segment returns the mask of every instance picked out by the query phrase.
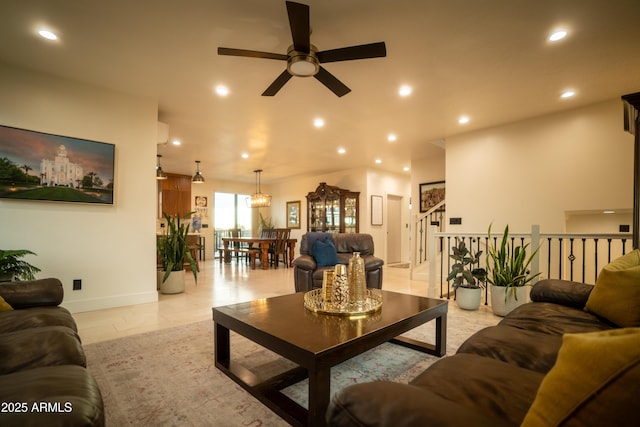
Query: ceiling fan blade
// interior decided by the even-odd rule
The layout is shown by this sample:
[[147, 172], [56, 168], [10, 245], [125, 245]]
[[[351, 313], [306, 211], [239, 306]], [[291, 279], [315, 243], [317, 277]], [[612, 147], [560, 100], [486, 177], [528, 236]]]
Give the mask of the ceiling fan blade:
[[286, 69], [284, 72], [279, 75], [276, 79], [262, 94], [262, 96], [272, 96], [276, 95], [279, 90], [287, 83], [292, 76]]
[[377, 42], [379, 43], [374, 43], [348, 47], [318, 52], [317, 56], [320, 63], [343, 61], [381, 57], [386, 57], [386, 46], [384, 42]]
[[287, 1], [286, 4], [293, 41], [294, 49], [297, 51], [306, 53], [310, 53], [310, 29], [309, 6], [303, 4]]
[[320, 67], [318, 73], [313, 76], [328, 88], [335, 94], [339, 97], [341, 97], [345, 95], [352, 90], [350, 89], [328, 71], [322, 67]]
[[249, 57], [279, 60], [286, 60], [288, 59], [287, 55], [265, 52], [249, 50], [229, 48], [219, 47], [218, 52], [219, 55], [225, 55], [234, 56]]

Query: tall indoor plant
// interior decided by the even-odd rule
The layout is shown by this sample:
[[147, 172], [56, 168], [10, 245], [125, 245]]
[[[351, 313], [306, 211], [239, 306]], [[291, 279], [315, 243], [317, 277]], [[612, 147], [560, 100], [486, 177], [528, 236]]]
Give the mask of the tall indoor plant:
[[158, 241], [158, 245], [157, 249], [159, 254], [164, 273], [162, 279], [160, 287], [162, 293], [179, 293], [184, 291], [184, 265], [185, 261], [189, 263], [190, 268], [197, 284], [197, 268], [196, 263], [190, 252], [187, 238], [189, 231], [189, 218], [192, 213], [188, 213], [182, 217], [182, 223], [180, 217], [173, 218], [164, 212], [164, 217], [166, 221], [167, 225], [166, 233]]
[[529, 243], [518, 246], [509, 241], [509, 225], [506, 226], [499, 245], [494, 245], [491, 235], [491, 224], [488, 230], [487, 262], [486, 263], [488, 272], [487, 280], [491, 285], [491, 293], [492, 309], [494, 313], [503, 317], [516, 307], [526, 302], [528, 288], [524, 287], [541, 273], [531, 275], [529, 269], [531, 262], [537, 254], [539, 248], [534, 249], [528, 257], [527, 250]]
[[486, 270], [475, 266], [479, 265], [479, 262], [482, 251], [481, 250], [473, 254], [471, 250], [467, 249], [464, 240], [460, 240], [457, 246], [452, 247], [452, 252], [450, 257], [455, 261], [451, 268], [447, 281], [453, 280], [453, 288], [456, 292], [456, 301], [461, 309], [474, 310], [480, 306], [481, 292], [485, 285], [486, 277]]
[[23, 260], [22, 258], [28, 255], [36, 255], [35, 253], [29, 250], [19, 249], [21, 250], [0, 250], [0, 281], [27, 280], [35, 280], [35, 273], [40, 272], [40, 269]]

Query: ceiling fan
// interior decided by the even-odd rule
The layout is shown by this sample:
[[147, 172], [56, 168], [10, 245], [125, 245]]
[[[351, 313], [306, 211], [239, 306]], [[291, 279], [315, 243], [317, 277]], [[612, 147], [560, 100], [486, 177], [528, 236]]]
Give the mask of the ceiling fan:
[[323, 63], [382, 57], [386, 57], [386, 47], [384, 42], [361, 45], [322, 51], [318, 51], [316, 47], [310, 43], [310, 30], [309, 5], [286, 1], [287, 9], [293, 42], [293, 45], [288, 48], [287, 54], [281, 54], [249, 50], [218, 47], [218, 55], [239, 56], [287, 61], [287, 67], [262, 94], [262, 96], [274, 96], [289, 80], [292, 76], [305, 77], [313, 76], [339, 97], [346, 95], [351, 90], [333, 75], [319, 64]]

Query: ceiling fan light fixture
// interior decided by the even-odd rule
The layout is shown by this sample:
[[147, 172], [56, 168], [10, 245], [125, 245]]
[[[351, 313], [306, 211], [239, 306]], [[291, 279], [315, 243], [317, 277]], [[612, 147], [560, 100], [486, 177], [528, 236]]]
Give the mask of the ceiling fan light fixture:
[[265, 193], [261, 193], [260, 186], [260, 174], [263, 170], [259, 169], [254, 171], [256, 174], [256, 193], [246, 198], [246, 202], [248, 207], [252, 208], [269, 207], [271, 203], [272, 196]]
[[292, 51], [288, 61], [288, 70], [292, 75], [300, 77], [311, 77], [318, 73], [319, 69], [319, 62], [312, 51], [308, 54]]
[[206, 181], [205, 180], [199, 169], [200, 160], [196, 160], [197, 170], [195, 174], [192, 179], [192, 183], [199, 184], [203, 183]]

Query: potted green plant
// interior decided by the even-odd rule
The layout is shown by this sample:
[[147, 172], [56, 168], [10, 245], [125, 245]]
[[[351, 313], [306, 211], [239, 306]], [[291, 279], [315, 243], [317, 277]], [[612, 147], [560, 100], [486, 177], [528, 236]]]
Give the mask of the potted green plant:
[[530, 244], [516, 245], [509, 241], [509, 225], [506, 226], [499, 245], [494, 245], [491, 235], [491, 224], [488, 231], [489, 241], [487, 252], [487, 280], [491, 285], [491, 293], [492, 309], [494, 313], [500, 316], [504, 316], [519, 305], [527, 302], [528, 284], [541, 273], [531, 275], [529, 269], [531, 263], [538, 252], [538, 247], [527, 257], [527, 249]]
[[189, 218], [192, 213], [192, 211], [181, 218], [179, 217], [174, 218], [165, 213], [163, 215], [167, 224], [166, 233], [158, 240], [157, 249], [163, 269], [163, 273], [160, 288], [161, 292], [169, 294], [183, 292], [185, 288], [184, 281], [184, 267], [185, 261], [189, 263], [190, 267], [197, 285], [197, 268], [196, 263], [190, 252], [187, 237], [189, 230]]
[[481, 290], [484, 288], [487, 274], [485, 269], [480, 267], [472, 268], [478, 265], [482, 251], [479, 251], [474, 254], [466, 246], [464, 240], [460, 240], [457, 246], [452, 246], [452, 252], [450, 256], [455, 262], [451, 267], [450, 273], [447, 277], [447, 281], [453, 281], [453, 288], [456, 292], [456, 302], [460, 308], [468, 310], [475, 310], [479, 308], [481, 297]]
[[33, 252], [28, 250], [0, 250], [0, 281], [27, 280], [35, 280], [35, 273], [40, 272], [40, 269], [21, 259], [22, 258], [28, 255], [37, 255]]

